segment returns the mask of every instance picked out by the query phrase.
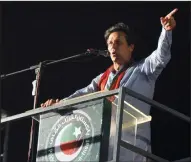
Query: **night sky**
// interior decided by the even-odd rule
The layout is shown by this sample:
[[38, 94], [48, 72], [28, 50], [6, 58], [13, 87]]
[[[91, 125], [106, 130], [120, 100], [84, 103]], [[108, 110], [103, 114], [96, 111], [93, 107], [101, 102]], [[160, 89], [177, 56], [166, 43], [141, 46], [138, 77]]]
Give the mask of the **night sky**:
[[[55, 60], [71, 56], [85, 52], [88, 48], [107, 49], [104, 37], [105, 30], [116, 23], [123, 22], [135, 31], [137, 38], [137, 42], [134, 55], [135, 60], [139, 60], [149, 55], [152, 51], [156, 49], [159, 36], [162, 28], [160, 22], [160, 17], [165, 15], [175, 8], [179, 9], [175, 16], [177, 27], [173, 32], [172, 49], [171, 47], [172, 59], [157, 80], [154, 100], [170, 107], [188, 116], [190, 113], [190, 92], [189, 94], [190, 86], [190, 42], [189, 38], [190, 34], [189, 28], [190, 14], [189, 2], [19, 2], [15, 3], [11, 2], [7, 2], [3, 4], [2, 19], [3, 48], [2, 61], [2, 70], [1, 74], [6, 74], [28, 68], [45, 60]], [[46, 67], [41, 81], [39, 103], [43, 102], [49, 98], [64, 98], [71, 94], [76, 90], [84, 87], [88, 85], [94, 77], [106, 70], [112, 63], [108, 57], [88, 57], [82, 58]], [[190, 152], [189, 148], [190, 140], [189, 124], [167, 113], [155, 108], [151, 108], [151, 114], [153, 118], [151, 123], [152, 129], [152, 149], [154, 154], [170, 160], [177, 160], [183, 158], [188, 157]], [[2, 89], [3, 109], [7, 110], [11, 114], [17, 114], [29, 110], [33, 108], [32, 82], [35, 78], [35, 71], [30, 71], [8, 77], [2, 81]], [[11, 124], [10, 138], [9, 143], [8, 162], [27, 162], [27, 157], [29, 136], [31, 121], [30, 119], [24, 119]]]

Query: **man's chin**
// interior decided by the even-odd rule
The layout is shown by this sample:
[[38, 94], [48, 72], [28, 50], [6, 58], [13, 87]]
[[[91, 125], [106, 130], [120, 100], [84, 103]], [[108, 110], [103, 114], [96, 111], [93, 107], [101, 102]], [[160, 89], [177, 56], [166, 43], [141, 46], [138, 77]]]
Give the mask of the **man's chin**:
[[114, 62], [112, 63], [120, 64], [124, 64], [124, 61], [121, 60], [116, 58], [116, 59], [111, 60]]

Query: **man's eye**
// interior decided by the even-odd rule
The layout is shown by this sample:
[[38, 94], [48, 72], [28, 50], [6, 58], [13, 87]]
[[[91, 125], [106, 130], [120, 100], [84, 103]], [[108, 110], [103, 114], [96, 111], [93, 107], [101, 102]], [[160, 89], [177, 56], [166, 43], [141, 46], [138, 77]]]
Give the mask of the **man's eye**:
[[[114, 43], [116, 44], [119, 45], [122, 43], [119, 39], [119, 41], [115, 41]], [[108, 42], [107, 44], [110, 45], [114, 44], [113, 43], [113, 42]]]
[[122, 43], [120, 41], [116, 41], [116, 44], [120, 45], [118, 44]]
[[111, 45], [112, 43], [113, 42], [108, 42], [108, 45]]

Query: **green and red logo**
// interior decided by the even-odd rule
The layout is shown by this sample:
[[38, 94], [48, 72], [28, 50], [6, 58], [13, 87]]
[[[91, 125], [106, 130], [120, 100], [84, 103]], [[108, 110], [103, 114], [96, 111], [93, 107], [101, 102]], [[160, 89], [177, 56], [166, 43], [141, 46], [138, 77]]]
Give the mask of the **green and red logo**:
[[73, 112], [73, 114], [61, 117], [55, 124], [52, 129], [50, 133], [46, 143], [47, 153], [47, 161], [55, 161], [53, 162], [62, 161], [68, 161], [66, 162], [75, 161], [85, 161], [90, 155], [91, 150], [92, 148], [94, 132], [94, 128], [93, 128], [91, 120], [87, 113], [83, 111], [78, 110]]

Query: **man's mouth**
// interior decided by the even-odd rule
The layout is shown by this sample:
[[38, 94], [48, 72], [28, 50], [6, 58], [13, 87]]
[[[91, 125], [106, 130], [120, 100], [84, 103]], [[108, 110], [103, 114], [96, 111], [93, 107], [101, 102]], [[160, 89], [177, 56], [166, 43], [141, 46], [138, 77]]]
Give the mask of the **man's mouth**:
[[116, 51], [112, 51], [111, 53], [112, 55], [116, 55]]
[[115, 57], [117, 57], [117, 53], [116, 52], [112, 52], [112, 56]]
[[111, 53], [112, 57], [118, 58], [118, 55], [116, 50], [111, 50]]

